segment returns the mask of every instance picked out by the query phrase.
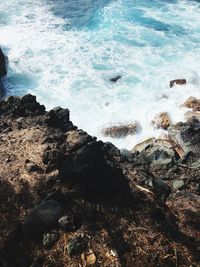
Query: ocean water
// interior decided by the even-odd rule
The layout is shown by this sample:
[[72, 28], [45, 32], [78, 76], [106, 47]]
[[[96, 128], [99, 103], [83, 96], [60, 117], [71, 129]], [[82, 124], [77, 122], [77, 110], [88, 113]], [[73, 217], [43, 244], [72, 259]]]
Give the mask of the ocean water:
[[[145, 0], [25, 0], [8, 0], [0, 2], [0, 44], [10, 60], [9, 73], [6, 83], [7, 95], [22, 95], [26, 93], [36, 94], [39, 101], [49, 109], [55, 106], [69, 107], [71, 114], [71, 120], [79, 127], [105, 141], [111, 141], [120, 148], [130, 149], [137, 143], [147, 138], [163, 135], [164, 131], [156, 130], [152, 127], [151, 122], [155, 115], [160, 112], [169, 112], [173, 123], [184, 119], [185, 109], [179, 107], [190, 95], [200, 97], [200, 1], [178, 0]], [[101, 135], [101, 129], [106, 126], [122, 123], [130, 123], [138, 120], [142, 128], [136, 135], [121, 139], [114, 139], [106, 138]], [[185, 78], [188, 82], [186, 86], [176, 86], [169, 89], [169, 81], [178, 78]], [[109, 79], [117, 75], [123, 76], [117, 83], [111, 83]]]

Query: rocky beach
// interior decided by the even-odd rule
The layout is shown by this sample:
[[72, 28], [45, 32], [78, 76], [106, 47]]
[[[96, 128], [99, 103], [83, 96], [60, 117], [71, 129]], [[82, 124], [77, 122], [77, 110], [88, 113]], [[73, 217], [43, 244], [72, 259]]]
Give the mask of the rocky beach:
[[24, 98], [10, 97], [0, 103], [0, 218], [0, 265], [4, 267], [27, 266], [37, 267], [42, 266], [123, 266], [199, 266], [200, 260], [199, 254], [200, 246], [200, 189], [199, 185], [200, 163], [199, 159], [200, 143], [200, 123], [197, 118], [193, 117], [186, 122], [172, 125], [168, 128], [169, 139], [150, 139], [136, 146], [133, 151], [120, 150], [110, 143], [103, 143], [71, 123], [69, 110], [58, 107], [47, 112], [44, 106], [38, 103], [35, 96], [25, 94]]

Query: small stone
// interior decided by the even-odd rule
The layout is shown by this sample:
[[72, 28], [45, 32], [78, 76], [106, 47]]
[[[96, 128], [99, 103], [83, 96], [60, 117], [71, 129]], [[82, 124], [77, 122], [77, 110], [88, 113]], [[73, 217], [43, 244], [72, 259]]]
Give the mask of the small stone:
[[67, 245], [67, 248], [68, 254], [71, 258], [71, 256], [79, 255], [85, 251], [88, 247], [88, 241], [86, 237], [85, 237], [80, 236], [76, 237], [70, 240], [69, 241]]
[[59, 232], [57, 231], [52, 231], [54, 230], [50, 231], [44, 234], [43, 237], [43, 245], [44, 247], [49, 249], [50, 248], [59, 240]]
[[173, 188], [177, 190], [179, 190], [183, 188], [185, 184], [183, 180], [175, 180], [173, 183]]
[[183, 85], [187, 83], [186, 80], [187, 79], [177, 79], [170, 81], [170, 88], [172, 88], [175, 84], [179, 85]]
[[110, 79], [110, 81], [116, 83], [119, 79], [123, 78], [119, 75], [116, 76]]
[[59, 219], [59, 227], [64, 231], [72, 231], [76, 229], [75, 220], [73, 215], [66, 215]]

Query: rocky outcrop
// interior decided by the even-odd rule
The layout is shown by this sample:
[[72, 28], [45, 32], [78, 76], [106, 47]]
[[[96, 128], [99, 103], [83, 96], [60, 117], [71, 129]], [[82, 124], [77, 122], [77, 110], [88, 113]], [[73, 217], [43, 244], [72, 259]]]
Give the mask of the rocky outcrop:
[[102, 129], [101, 132], [104, 136], [115, 138], [122, 138], [127, 136], [128, 135], [133, 135], [138, 131], [139, 127], [137, 123], [133, 123], [135, 124], [122, 124], [117, 126], [113, 126]]
[[5, 56], [0, 46], [0, 77], [3, 77], [7, 75], [8, 67], [8, 60], [7, 56]]
[[187, 83], [186, 79], [174, 79], [176, 80], [171, 80], [170, 83], [169, 87], [170, 86], [171, 89], [174, 85], [183, 85]]
[[159, 114], [153, 119], [152, 124], [152, 125], [158, 129], [160, 129], [160, 128], [165, 130], [169, 129], [168, 128], [172, 123], [168, 113], [167, 112], [163, 112]]
[[198, 249], [200, 240], [199, 231], [199, 173], [200, 169], [199, 152], [199, 122], [195, 120], [169, 127], [171, 139], [163, 140], [152, 138], [136, 146], [134, 151], [120, 150], [110, 143], [100, 141], [74, 126], [70, 119], [70, 113], [68, 109], [57, 108], [47, 112], [44, 107], [37, 102], [34, 96], [28, 95], [21, 98], [11, 97], [0, 103], [0, 230], [0, 266], [89, 266], [95, 265], [108, 267], [113, 266], [121, 266], [125, 267], [134, 266], [198, 266], [200, 258]]
[[175, 125], [172, 126], [168, 129], [170, 138], [176, 143], [180, 145], [185, 152], [186, 153], [192, 152], [195, 153], [199, 153], [200, 151], [200, 123], [198, 119], [194, 117], [191, 118], [191, 119], [184, 123], [179, 123]]

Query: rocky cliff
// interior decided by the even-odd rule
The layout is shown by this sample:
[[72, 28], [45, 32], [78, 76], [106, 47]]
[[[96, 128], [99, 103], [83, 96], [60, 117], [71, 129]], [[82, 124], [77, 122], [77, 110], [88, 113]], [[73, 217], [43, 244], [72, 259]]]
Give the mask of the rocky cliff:
[[12, 267], [19, 266], [56, 266], [106, 266], [137, 266], [200, 266], [200, 189], [199, 182], [200, 176], [199, 147], [200, 122], [196, 119], [191, 119], [186, 123], [181, 123], [170, 128], [171, 141], [152, 139], [139, 146], [132, 152], [124, 150], [120, 151], [110, 143], [104, 143], [100, 141], [74, 126], [70, 119], [69, 109], [63, 109], [59, 107], [47, 112], [44, 106], [40, 105], [32, 95], [27, 95], [21, 98], [11, 97], [0, 103], [0, 230], [0, 266]]

